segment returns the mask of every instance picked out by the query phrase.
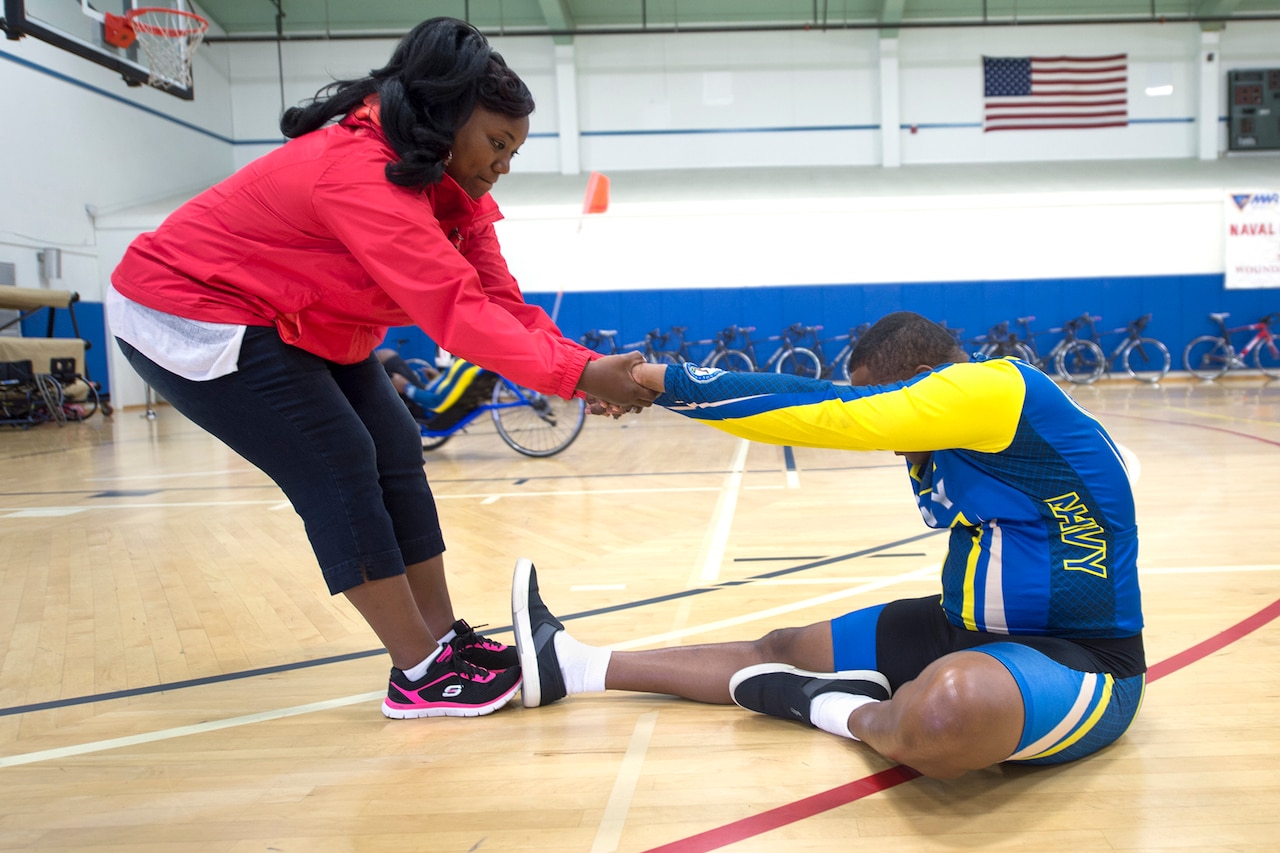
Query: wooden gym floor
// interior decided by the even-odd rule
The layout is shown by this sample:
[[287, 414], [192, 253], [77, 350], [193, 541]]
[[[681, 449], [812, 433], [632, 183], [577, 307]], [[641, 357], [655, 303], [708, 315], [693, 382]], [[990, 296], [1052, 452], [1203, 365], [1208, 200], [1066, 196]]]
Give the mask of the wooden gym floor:
[[[921, 779], [861, 746], [788, 722], [651, 694], [582, 695], [542, 709], [506, 708], [486, 718], [389, 721], [378, 712], [389, 663], [346, 599], [328, 597], [297, 518], [270, 481], [167, 407], [152, 422], [133, 409], [81, 424], [0, 433], [0, 849], [117, 851], [829, 851], [1275, 851], [1280, 832], [1280, 568], [1271, 497], [1280, 491], [1280, 384], [1247, 377], [1211, 383], [1171, 381], [1155, 388], [1120, 379], [1073, 391], [1135, 459], [1151, 681], [1138, 722], [1116, 745], [1087, 760], [1050, 768], [998, 767], [945, 783]], [[547, 602], [584, 641], [630, 648], [755, 637], [777, 626], [812, 622], [878, 601], [933, 592], [945, 538], [922, 526], [897, 458], [750, 445], [663, 411], [615, 422], [595, 418], [568, 452], [546, 461], [519, 457], [488, 428], [474, 430], [430, 454], [427, 465], [445, 525], [457, 614], [509, 640], [509, 580], [517, 556], [534, 558]]]

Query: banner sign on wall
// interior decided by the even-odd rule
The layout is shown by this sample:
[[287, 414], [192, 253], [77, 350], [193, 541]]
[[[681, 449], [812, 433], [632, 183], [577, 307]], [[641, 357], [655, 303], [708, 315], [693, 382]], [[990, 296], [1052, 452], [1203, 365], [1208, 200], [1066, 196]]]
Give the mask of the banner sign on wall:
[[1225, 287], [1229, 289], [1262, 288], [1280, 288], [1280, 191], [1230, 192], [1226, 198], [1224, 219], [1225, 275]]

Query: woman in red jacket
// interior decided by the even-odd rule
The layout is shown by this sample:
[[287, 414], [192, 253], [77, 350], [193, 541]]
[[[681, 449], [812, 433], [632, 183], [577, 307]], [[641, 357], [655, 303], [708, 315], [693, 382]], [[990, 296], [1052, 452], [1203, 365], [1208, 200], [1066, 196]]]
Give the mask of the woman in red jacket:
[[156, 230], [136, 238], [113, 275], [107, 308], [113, 333], [134, 369], [173, 406], [273, 478], [301, 517], [331, 593], [344, 593], [386, 646], [393, 664], [384, 712], [390, 718], [485, 715], [507, 703], [521, 683], [514, 650], [478, 635], [453, 613], [444, 573], [444, 545], [434, 500], [424, 474], [418, 429], [373, 353], [389, 326], [416, 324], [444, 349], [523, 385], [565, 397], [581, 393], [612, 413], [649, 405], [655, 395], [632, 381], [629, 368], [639, 355], [599, 357], [564, 337], [543, 311], [526, 303], [502, 256], [493, 228], [501, 213], [488, 193], [527, 137], [533, 100], [529, 90], [476, 29], [461, 21], [439, 17], [419, 25], [403, 39], [386, 66], [361, 79], [336, 82], [285, 114], [280, 125], [290, 141], [183, 205]]

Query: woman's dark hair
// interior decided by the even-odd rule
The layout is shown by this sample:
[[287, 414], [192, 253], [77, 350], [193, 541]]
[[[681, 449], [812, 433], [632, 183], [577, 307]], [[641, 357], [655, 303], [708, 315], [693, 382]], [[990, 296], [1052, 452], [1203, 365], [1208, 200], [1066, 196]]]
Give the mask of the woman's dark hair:
[[284, 136], [294, 139], [352, 111], [374, 92], [380, 98], [380, 119], [384, 133], [400, 160], [387, 165], [386, 178], [400, 186], [422, 188], [440, 181], [457, 130], [465, 123], [477, 105], [507, 116], [524, 117], [534, 112], [534, 100], [528, 88], [479, 31], [464, 21], [441, 17], [422, 22], [402, 39], [385, 67], [371, 71], [367, 78], [336, 81], [321, 89], [312, 100], [285, 111], [280, 122]]
[[949, 331], [933, 321], [913, 312], [902, 311], [889, 314], [879, 320], [859, 338], [849, 357], [850, 372], [865, 366], [876, 384], [904, 381], [914, 375], [916, 368], [923, 365], [931, 367], [968, 360], [966, 353]]

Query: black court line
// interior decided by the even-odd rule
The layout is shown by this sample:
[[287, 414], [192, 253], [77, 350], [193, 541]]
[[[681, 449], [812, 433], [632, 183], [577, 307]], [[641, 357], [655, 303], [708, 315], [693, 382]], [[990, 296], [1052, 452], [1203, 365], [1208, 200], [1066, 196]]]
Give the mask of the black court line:
[[[385, 649], [373, 649], [364, 651], [237, 672], [125, 690], [69, 698], [0, 709], [0, 717], [75, 706], [85, 704], [242, 680], [355, 660], [385, 654]], [[859, 551], [813, 561], [802, 565], [753, 576], [742, 580], [728, 581], [708, 587], [700, 587], [615, 605], [558, 616], [564, 622], [678, 600], [720, 590], [749, 584], [755, 581], [774, 578], [861, 557], [868, 556], [945, 532], [941, 530], [931, 530], [921, 534]], [[513, 626], [505, 625], [485, 633], [500, 634], [512, 631]]]

